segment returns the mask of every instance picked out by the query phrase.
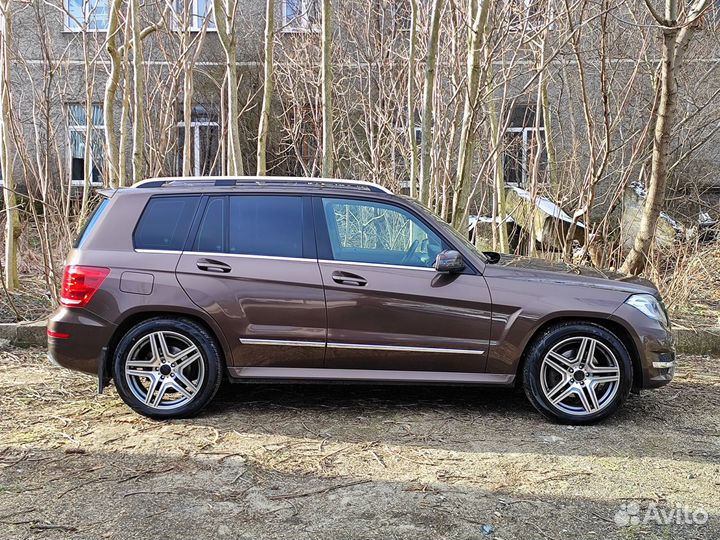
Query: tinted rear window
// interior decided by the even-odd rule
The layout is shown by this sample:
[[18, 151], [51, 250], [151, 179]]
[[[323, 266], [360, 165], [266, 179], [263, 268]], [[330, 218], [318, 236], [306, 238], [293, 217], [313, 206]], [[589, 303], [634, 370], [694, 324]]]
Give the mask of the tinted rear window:
[[195, 251], [204, 252], [224, 252], [225, 201], [224, 198], [211, 198], [206, 207], [204, 215], [200, 224], [195, 242]]
[[190, 196], [178, 196], [176, 197], [159, 197], [151, 198], [142, 214], [133, 236], [134, 245], [136, 249], [182, 250], [184, 245], [199, 198]]
[[85, 242], [99, 219], [109, 204], [109, 199], [103, 198], [99, 205], [96, 208], [88, 217], [81, 229], [74, 243], [74, 248], [82, 248]]
[[232, 196], [229, 202], [229, 232], [228, 253], [302, 258], [303, 254], [303, 206], [301, 197], [283, 196]]

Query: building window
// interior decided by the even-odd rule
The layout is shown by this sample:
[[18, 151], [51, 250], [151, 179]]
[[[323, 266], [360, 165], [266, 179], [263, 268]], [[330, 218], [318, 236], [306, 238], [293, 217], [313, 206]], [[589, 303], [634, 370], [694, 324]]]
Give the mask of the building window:
[[529, 30], [540, 30], [546, 23], [545, 17], [547, 6], [547, 0], [506, 0], [507, 9], [510, 19], [510, 29], [518, 31]]
[[283, 0], [282, 4], [283, 24], [282, 30], [288, 32], [318, 32], [320, 29], [321, 21], [320, 0]]
[[109, 7], [109, 0], [65, 0], [65, 26], [67, 31], [106, 31], [108, 27]]
[[[216, 31], [216, 22], [213, 7], [213, 0], [175, 0], [175, 16], [173, 20], [174, 29], [178, 31], [183, 29], [189, 23], [189, 30], [195, 32], [201, 31], [207, 19], [207, 31]], [[188, 17], [184, 16], [187, 9]]]
[[[72, 185], [84, 185], [86, 176], [86, 144], [88, 124], [86, 114], [86, 108], [84, 104], [68, 104], [69, 156]], [[105, 158], [104, 146], [105, 136], [105, 130], [102, 104], [93, 104], [91, 109], [90, 130], [90, 143], [89, 156], [91, 161], [89, 171], [91, 185], [99, 186], [103, 185]]]
[[503, 164], [505, 183], [519, 186], [528, 186], [532, 167], [536, 162], [537, 153], [540, 152], [540, 170], [537, 177], [542, 180], [547, 161], [546, 147], [544, 140], [545, 131], [542, 116], [538, 125], [536, 122], [535, 108], [527, 105], [516, 105], [511, 112], [509, 125], [505, 133], [504, 141]]
[[220, 174], [220, 132], [217, 112], [211, 106], [197, 105], [192, 110], [192, 119], [189, 131], [185, 130], [185, 125], [183, 121], [178, 122], [178, 174], [182, 174], [183, 167], [185, 135], [187, 131], [191, 140], [191, 174], [195, 176], [211, 176]]

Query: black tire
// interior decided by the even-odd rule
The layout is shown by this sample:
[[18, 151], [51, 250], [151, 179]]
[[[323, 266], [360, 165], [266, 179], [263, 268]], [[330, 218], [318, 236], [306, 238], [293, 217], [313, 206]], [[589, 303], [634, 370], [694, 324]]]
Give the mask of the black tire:
[[[612, 415], [628, 397], [633, 383], [633, 368], [631, 358], [626, 348], [616, 335], [602, 327], [591, 323], [579, 322], [575, 323], [562, 323], [551, 327], [534, 339], [527, 351], [522, 376], [525, 393], [534, 407], [547, 418], [561, 423], [579, 425], [596, 423]], [[549, 353], [557, 353], [565, 348], [568, 361], [572, 360], [573, 346], [577, 347], [576, 356], [588, 356], [580, 354], [581, 342], [593, 343], [597, 367], [589, 368], [601, 372], [603, 362], [608, 366], [607, 370], [616, 369], [619, 380], [615, 386], [612, 382], [602, 383], [604, 376], [615, 376], [611, 373], [586, 376], [585, 370], [578, 367], [568, 367], [567, 373], [559, 374], [560, 369], [548, 365], [545, 360]], [[567, 392], [572, 392], [556, 406], [546, 394], [559, 398]], [[553, 377], [557, 380], [557, 386], [548, 383]], [[596, 398], [594, 402], [587, 392], [593, 392]], [[554, 362], [559, 366], [564, 366], [563, 362]], [[596, 410], [592, 410], [596, 402], [599, 406]], [[580, 338], [592, 338], [584, 341]], [[562, 382], [567, 386], [561, 387]]]
[[[113, 369], [115, 385], [120, 396], [127, 405], [139, 414], [156, 419], [188, 418], [196, 415], [212, 400], [222, 382], [223, 358], [216, 340], [205, 328], [189, 319], [157, 317], [141, 322], [134, 326], [122, 337], [114, 351], [113, 360]], [[198, 351], [201, 357], [187, 367], [195, 372], [194, 376], [182, 371], [179, 376], [174, 372], [176, 363], [172, 363], [173, 373], [167, 375], [167, 384], [188, 380], [190, 384], [181, 386], [188, 394], [191, 388], [195, 388], [190, 396], [184, 396], [175, 388], [163, 389], [165, 395], [161, 395], [158, 386], [151, 394], [156, 396], [160, 394], [158, 407], [141, 400], [138, 394], [142, 394], [143, 386], [136, 381], [146, 381], [149, 389], [156, 379], [149, 379], [164, 373], [153, 367], [141, 368], [144, 372], [156, 371], [158, 374], [150, 374], [146, 377], [133, 377], [126, 373], [126, 366], [132, 352], [134, 362], [151, 362], [147, 357], [153, 336], [161, 335], [168, 351], [180, 353], [185, 345], [189, 351], [192, 343], [198, 350], [191, 355], [196, 358]], [[162, 401], [168, 394], [171, 398], [177, 394], [178, 405], [171, 407]], [[170, 364], [172, 355], [166, 360], [165, 355], [161, 354], [163, 364]], [[135, 356], [145, 351], [144, 359]], [[195, 387], [189, 385], [199, 382]]]

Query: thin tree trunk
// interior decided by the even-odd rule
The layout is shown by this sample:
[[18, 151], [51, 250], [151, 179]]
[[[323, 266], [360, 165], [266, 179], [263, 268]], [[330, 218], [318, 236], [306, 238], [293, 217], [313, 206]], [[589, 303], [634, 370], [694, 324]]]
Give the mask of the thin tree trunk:
[[273, 93], [273, 53], [275, 33], [275, 4], [274, 0], [266, 0], [266, 16], [264, 52], [264, 75], [263, 98], [258, 131], [257, 156], [257, 167], [256, 171], [258, 176], [263, 176], [267, 174], [267, 146], [269, 127], [270, 115]]
[[218, 37], [225, 53], [226, 67], [226, 81], [227, 85], [226, 94], [227, 132], [228, 174], [232, 176], [242, 176], [244, 172], [239, 128], [238, 89], [237, 58], [237, 44], [234, 26], [235, 16], [237, 9], [237, 0], [213, 0]]
[[423, 112], [421, 126], [420, 171], [420, 201], [427, 206], [430, 197], [431, 173], [431, 151], [433, 140], [433, 100], [435, 84], [440, 24], [443, 5], [443, 0], [433, 0], [430, 23], [430, 33], [427, 51], [423, 97]]
[[451, 222], [455, 228], [461, 231], [466, 230], [466, 222], [469, 194], [471, 190], [473, 148], [474, 138], [473, 134], [475, 114], [481, 87], [481, 55], [490, 4], [490, 0], [473, 0], [469, 0], [469, 14], [473, 19], [473, 24], [469, 30], [468, 39], [467, 64], [467, 87], [465, 96], [457, 163], [456, 180], [456, 189]]
[[106, 83], [104, 98], [104, 117], [106, 144], [108, 180], [110, 187], [119, 187], [119, 175], [118, 144], [115, 126], [115, 101], [121, 73], [122, 56], [117, 44], [117, 37], [119, 26], [119, 20], [120, 10], [123, 0], [112, 0], [109, 6], [109, 14], [106, 47], [111, 61], [110, 73]]
[[140, 7], [139, 0], [130, 0], [130, 18], [132, 26], [133, 72], [133, 114], [132, 137], [132, 183], [139, 182], [144, 178], [145, 170], [145, 158], [144, 154], [145, 138], [145, 75], [139, 11]]
[[409, 36], [410, 42], [409, 46], [408, 65], [407, 106], [407, 123], [409, 148], [410, 152], [409, 169], [410, 197], [417, 198], [417, 168], [418, 152], [416, 136], [415, 119], [416, 110], [415, 95], [416, 48], [417, 34], [418, 4], [418, 0], [410, 0], [411, 11], [410, 30]]
[[334, 174], [334, 161], [333, 154], [334, 150], [333, 127], [333, 109], [332, 86], [333, 82], [332, 63], [332, 9], [331, 0], [322, 0], [322, 112], [323, 142], [322, 170], [321, 176], [330, 179]]
[[11, 94], [9, 86], [10, 78], [10, 46], [12, 41], [11, 26], [11, 14], [9, 10], [9, 0], [5, 0], [0, 3], [0, 57], [0, 68], [2, 72], [0, 76], [0, 169], [2, 173], [4, 201], [6, 218], [5, 239], [5, 262], [4, 283], [6, 290], [11, 291], [19, 287], [17, 256], [17, 241], [20, 234], [19, 212], [18, 212], [10, 149], [10, 106]]

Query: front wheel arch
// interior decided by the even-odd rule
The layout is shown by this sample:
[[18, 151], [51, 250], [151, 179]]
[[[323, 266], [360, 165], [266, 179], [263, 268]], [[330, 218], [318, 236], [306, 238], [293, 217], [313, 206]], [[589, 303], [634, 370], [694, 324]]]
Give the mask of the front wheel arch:
[[590, 324], [598, 326], [612, 333], [623, 343], [629, 354], [632, 362], [633, 372], [633, 388], [638, 388], [642, 387], [643, 373], [637, 346], [635, 341], [627, 328], [620, 323], [606, 318], [580, 317], [558, 317], [547, 320], [534, 331], [528, 338], [524, 346], [522, 354], [516, 367], [515, 376], [515, 384], [517, 388], [522, 388], [522, 375], [529, 350], [538, 338], [550, 329], [556, 326], [566, 323]]

